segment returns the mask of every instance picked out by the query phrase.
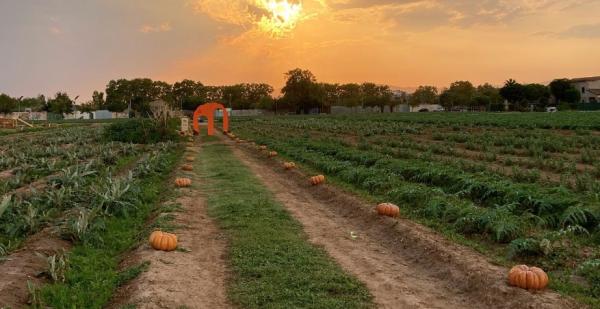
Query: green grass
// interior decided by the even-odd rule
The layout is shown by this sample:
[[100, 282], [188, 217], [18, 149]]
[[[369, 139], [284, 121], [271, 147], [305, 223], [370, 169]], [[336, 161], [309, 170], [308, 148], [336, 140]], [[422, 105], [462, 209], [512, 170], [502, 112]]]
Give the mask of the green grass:
[[242, 163], [237, 160], [224, 144], [211, 144], [204, 146], [196, 166], [206, 180], [205, 191], [210, 193], [208, 197], [209, 214], [214, 217], [222, 230], [229, 236], [229, 255], [233, 276], [229, 291], [230, 299], [242, 308], [366, 308], [373, 307], [372, 297], [364, 285], [346, 273], [321, 249], [310, 244], [299, 223], [293, 219]]
[[148, 266], [143, 264], [119, 272], [118, 267], [122, 254], [136, 245], [140, 240], [145, 229], [147, 220], [162, 198], [165, 198], [164, 183], [182, 151], [173, 151], [164, 158], [167, 163], [163, 173], [148, 177], [142, 181], [138, 195], [138, 208], [127, 216], [114, 216], [104, 220], [105, 228], [97, 231], [93, 238], [100, 241], [82, 243], [75, 245], [69, 255], [70, 262], [65, 282], [47, 285], [41, 288], [41, 294], [45, 305], [55, 308], [102, 308], [110, 299], [116, 288], [143, 271]]

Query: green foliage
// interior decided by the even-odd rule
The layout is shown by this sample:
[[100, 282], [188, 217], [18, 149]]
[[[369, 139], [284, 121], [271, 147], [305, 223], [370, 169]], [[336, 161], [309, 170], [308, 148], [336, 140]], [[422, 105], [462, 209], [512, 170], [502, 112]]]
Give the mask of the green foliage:
[[577, 270], [577, 273], [586, 278], [591, 286], [591, 294], [596, 297], [600, 297], [600, 259], [591, 259], [581, 264]]
[[48, 111], [53, 113], [58, 114], [70, 113], [74, 111], [74, 103], [68, 95], [67, 93], [63, 92], [58, 92], [53, 99], [48, 100]]
[[508, 249], [508, 258], [512, 259], [519, 258], [540, 256], [544, 254], [542, 247], [539, 240], [532, 238], [520, 238], [514, 240], [509, 244]]
[[16, 107], [17, 106], [16, 101], [15, 99], [5, 94], [0, 94], [0, 113], [9, 113], [13, 111]]
[[[136, 204], [127, 215], [120, 214], [91, 218], [87, 218], [97, 225], [99, 220], [104, 228], [96, 229], [88, 229], [86, 238], [95, 240], [76, 243], [69, 255], [69, 267], [65, 274], [65, 281], [44, 286], [41, 291], [41, 295], [46, 306], [57, 308], [101, 308], [105, 306], [118, 286], [142, 272], [148, 266], [143, 264], [122, 272], [118, 272], [118, 265], [123, 253], [137, 243], [144, 229], [145, 223], [159, 201], [164, 195], [163, 187], [169, 173], [180, 155], [179, 152], [170, 151], [165, 153], [157, 153], [151, 173], [142, 179], [137, 179], [129, 182], [136, 188], [129, 190], [125, 199], [134, 200]], [[99, 204], [94, 203], [89, 207], [100, 208]]]
[[177, 127], [175, 122], [171, 122], [166, 126], [160, 122], [149, 119], [138, 119], [136, 118], [112, 123], [106, 127], [103, 134], [106, 139], [111, 141], [115, 141], [138, 144], [148, 144], [166, 141], [171, 141], [178, 140]]

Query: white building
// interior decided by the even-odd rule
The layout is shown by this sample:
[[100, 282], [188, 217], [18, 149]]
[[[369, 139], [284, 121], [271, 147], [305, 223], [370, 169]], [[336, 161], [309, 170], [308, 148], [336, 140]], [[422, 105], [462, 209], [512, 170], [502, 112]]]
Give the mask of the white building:
[[570, 82], [574, 87], [580, 91], [581, 95], [581, 103], [600, 103], [600, 75], [595, 77], [591, 77], [579, 78], [571, 79]]

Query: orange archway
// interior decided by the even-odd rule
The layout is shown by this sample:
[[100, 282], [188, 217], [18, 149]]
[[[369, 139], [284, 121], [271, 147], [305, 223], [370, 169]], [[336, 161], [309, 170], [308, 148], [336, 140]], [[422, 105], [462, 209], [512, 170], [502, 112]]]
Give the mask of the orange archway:
[[208, 135], [210, 136], [214, 135], [214, 115], [217, 110], [222, 110], [223, 114], [223, 131], [228, 133], [229, 129], [229, 117], [228, 113], [226, 109], [222, 104], [216, 103], [208, 103], [202, 105], [198, 107], [194, 113], [193, 120], [193, 126], [194, 134], [197, 135], [201, 132], [199, 127], [198, 120], [200, 116], [205, 116], [208, 120]]

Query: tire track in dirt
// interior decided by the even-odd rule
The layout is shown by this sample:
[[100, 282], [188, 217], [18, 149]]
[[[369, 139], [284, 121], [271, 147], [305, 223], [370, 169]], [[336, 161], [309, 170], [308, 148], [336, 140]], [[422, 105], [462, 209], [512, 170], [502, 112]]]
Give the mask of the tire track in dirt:
[[186, 175], [193, 180], [193, 187], [180, 189], [180, 195], [175, 202], [181, 205], [181, 210], [172, 214], [175, 218], [172, 223], [179, 227], [175, 232], [178, 236], [178, 246], [179, 250], [171, 252], [155, 251], [146, 243], [134, 251], [124, 264], [134, 265], [146, 261], [150, 261], [149, 269], [120, 289], [108, 308], [120, 308], [124, 305], [134, 305], [139, 308], [230, 308], [226, 293], [226, 280], [228, 276], [226, 257], [226, 240], [207, 213], [207, 206], [205, 197], [198, 187], [200, 180], [194, 171]]
[[327, 185], [314, 188], [308, 185], [307, 177], [298, 171], [284, 172], [277, 160], [260, 159], [253, 148], [243, 150], [232, 147], [235, 155], [247, 165], [285, 207], [303, 226], [311, 242], [321, 246], [347, 271], [365, 283], [375, 298], [377, 305], [381, 308], [582, 308], [552, 292], [534, 293], [506, 286], [506, 269], [492, 265], [482, 256], [467, 248], [454, 244], [424, 227], [406, 220], [395, 220], [378, 217], [372, 213], [372, 206], [346, 193]]

